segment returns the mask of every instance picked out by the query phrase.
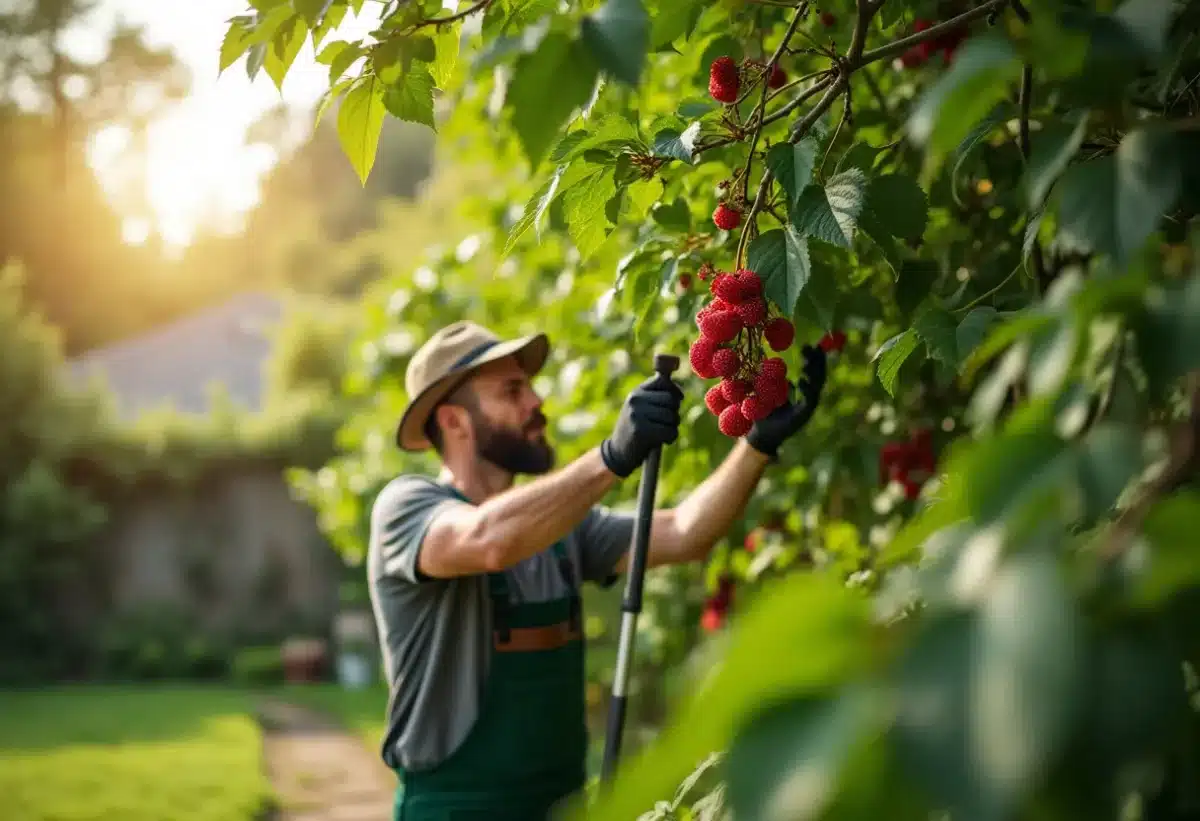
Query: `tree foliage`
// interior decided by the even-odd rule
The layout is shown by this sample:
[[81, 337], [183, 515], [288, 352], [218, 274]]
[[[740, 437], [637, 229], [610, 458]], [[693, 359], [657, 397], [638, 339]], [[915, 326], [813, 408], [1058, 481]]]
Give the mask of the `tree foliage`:
[[[1200, 524], [1200, 260], [1195, 229], [1200, 2], [865, 0], [818, 9], [807, 2], [619, 0], [558, 4], [521, 0], [391, 3], [365, 40], [336, 40], [336, 25], [362, 2], [259, 0], [232, 22], [221, 53], [224, 68], [248, 52], [247, 66], [282, 82], [297, 42], [311, 35], [329, 74], [345, 154], [360, 179], [370, 174], [375, 137], [387, 115], [431, 126], [454, 158], [486, 158], [497, 172], [462, 205], [475, 233], [383, 281], [363, 300], [367, 321], [344, 389], [369, 409], [341, 431], [342, 456], [298, 481], [347, 555], [361, 555], [371, 497], [397, 471], [433, 466], [395, 453], [387, 436], [403, 404], [402, 368], [421, 337], [453, 316], [472, 315], [507, 333], [546, 329], [558, 344], [543, 383], [566, 459], [599, 442], [626, 391], [646, 373], [651, 348], [686, 352], [707, 287], [700, 270], [753, 268], [775, 310], [795, 321], [797, 344], [822, 339], [837, 354], [824, 405], [803, 437], [787, 445], [739, 530], [716, 551], [701, 580], [712, 587], [727, 573], [749, 594], [704, 676], [690, 668], [664, 731], [594, 801], [591, 818], [789, 818], [921, 818], [946, 810], [954, 819], [1196, 817], [1198, 718], [1189, 701], [1200, 650], [1194, 627], [1200, 567], [1188, 533]], [[701, 398], [712, 383], [684, 369], [690, 411], [679, 443], [668, 452], [660, 492], [666, 504], [709, 472], [729, 445]], [[657, 574], [640, 658], [678, 662], [687, 650], [686, 570]], [[694, 804], [689, 773], [718, 753], [720, 783]], [[718, 62], [727, 56], [737, 68], [736, 88]], [[796, 344], [781, 355], [796, 374]]]

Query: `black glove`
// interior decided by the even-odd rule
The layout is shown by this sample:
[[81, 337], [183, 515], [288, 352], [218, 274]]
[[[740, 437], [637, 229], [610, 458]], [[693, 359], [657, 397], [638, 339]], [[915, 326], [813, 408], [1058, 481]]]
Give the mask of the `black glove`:
[[747, 443], [761, 452], [773, 458], [784, 441], [805, 427], [816, 411], [826, 379], [826, 353], [818, 347], [805, 346], [801, 349], [804, 360], [802, 381], [797, 384], [801, 401], [794, 403], [789, 400], [766, 417], [754, 423], [746, 438]]
[[633, 390], [625, 400], [611, 436], [603, 441], [600, 447], [601, 456], [609, 470], [621, 478], [627, 477], [643, 462], [653, 448], [676, 442], [680, 421], [680, 408], [684, 393], [671, 379], [661, 374], [656, 374]]

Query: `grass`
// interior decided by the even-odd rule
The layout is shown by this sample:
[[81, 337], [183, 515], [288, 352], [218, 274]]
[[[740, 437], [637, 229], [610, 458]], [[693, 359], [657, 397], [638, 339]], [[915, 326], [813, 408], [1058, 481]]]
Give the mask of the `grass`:
[[272, 791], [263, 773], [260, 732], [252, 716], [252, 703], [248, 697], [230, 689], [195, 687], [86, 687], [0, 693], [0, 801], [6, 821], [97, 821], [117, 818], [123, 821], [249, 821], [263, 816], [273, 805]]

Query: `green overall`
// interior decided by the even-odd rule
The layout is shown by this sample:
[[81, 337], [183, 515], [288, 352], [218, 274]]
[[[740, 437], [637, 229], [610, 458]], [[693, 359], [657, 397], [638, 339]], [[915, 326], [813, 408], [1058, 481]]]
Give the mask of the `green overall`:
[[562, 543], [553, 548], [570, 595], [550, 601], [513, 603], [505, 573], [491, 573], [488, 577], [493, 629], [493, 642], [488, 677], [477, 721], [460, 747], [441, 764], [429, 770], [409, 772], [396, 770], [401, 780], [396, 796], [393, 821], [545, 821], [555, 804], [584, 787], [588, 738], [584, 697], [585, 675], [580, 596]]

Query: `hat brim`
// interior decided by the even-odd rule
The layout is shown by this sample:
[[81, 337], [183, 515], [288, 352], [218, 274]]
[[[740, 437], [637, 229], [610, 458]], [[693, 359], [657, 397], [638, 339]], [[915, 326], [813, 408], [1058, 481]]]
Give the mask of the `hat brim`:
[[511, 355], [515, 356], [523, 370], [531, 377], [537, 374], [545, 364], [549, 353], [549, 339], [543, 332], [529, 336], [497, 344], [483, 355], [466, 366], [452, 371], [433, 383], [412, 400], [404, 411], [396, 430], [396, 443], [403, 451], [417, 452], [433, 447], [425, 434], [424, 428], [429, 415], [433, 410], [464, 378], [484, 365]]

